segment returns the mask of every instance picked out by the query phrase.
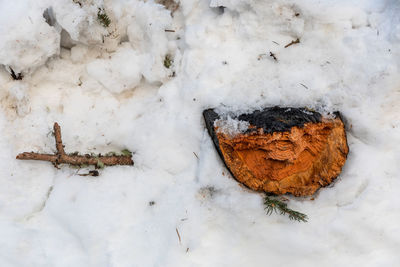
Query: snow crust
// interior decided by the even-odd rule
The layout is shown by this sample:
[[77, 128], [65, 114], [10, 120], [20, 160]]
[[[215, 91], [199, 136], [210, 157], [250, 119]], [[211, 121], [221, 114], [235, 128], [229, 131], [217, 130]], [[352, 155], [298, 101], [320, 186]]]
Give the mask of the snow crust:
[[[119, 93], [130, 88], [135, 88], [140, 82], [142, 75], [140, 66], [141, 64], [141, 59], [137, 52], [128, 45], [119, 49], [108, 59], [96, 59], [87, 65], [87, 70], [88, 74], [98, 81], [111, 92], [115, 93]], [[121, 66], [122, 62], [126, 62], [126, 63]]]
[[0, 34], [1, 38], [0, 47], [0, 63], [12, 68], [17, 73], [34, 69], [44, 64], [48, 58], [59, 53], [60, 43], [60, 36], [58, 31], [54, 27], [50, 27], [46, 22], [43, 16], [44, 8], [39, 5], [35, 5], [33, 2], [17, 0], [18, 1], [1, 1], [0, 16]]
[[[52, 1], [0, 1], [0, 209], [0, 266], [236, 266], [400, 266], [400, 206], [400, 168], [400, 75], [400, 3], [396, 0], [305, 0], [301, 1], [255, 0], [181, 0], [179, 9], [173, 13], [153, 1], [124, 0]], [[290, 198], [289, 206], [309, 215], [309, 223], [298, 223], [278, 215], [266, 216], [262, 202], [262, 195], [243, 188], [231, 177], [221, 161], [205, 128], [201, 111], [211, 107], [242, 112], [275, 105], [312, 108], [324, 113], [339, 110], [346, 120], [350, 153], [342, 174], [332, 186], [322, 189], [312, 198]], [[16, 161], [15, 156], [22, 151], [54, 152], [55, 148], [51, 130], [54, 121], [60, 123], [66, 152], [103, 153], [128, 149], [133, 152], [134, 167], [112, 167], [101, 170], [99, 177], [78, 176], [88, 171], [63, 167], [59, 170], [45, 162]], [[104, 28], [97, 18], [99, 8], [104, 9], [112, 23]], [[22, 80], [12, 80], [9, 67], [24, 76]], [[163, 66], [167, 54], [172, 60], [170, 68]], [[299, 37], [300, 43], [284, 48]]]
[[233, 137], [234, 136], [243, 133], [247, 130], [250, 125], [248, 122], [239, 120], [237, 118], [233, 118], [229, 116], [227, 118], [219, 119], [214, 122], [214, 126], [217, 127], [217, 132], [221, 132]]

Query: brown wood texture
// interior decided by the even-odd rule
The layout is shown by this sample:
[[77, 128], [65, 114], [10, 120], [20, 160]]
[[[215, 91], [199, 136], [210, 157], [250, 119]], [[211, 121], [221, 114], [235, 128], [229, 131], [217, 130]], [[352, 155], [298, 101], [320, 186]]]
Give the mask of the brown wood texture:
[[245, 132], [238, 132], [233, 135], [222, 128], [218, 128], [225, 115], [220, 115], [215, 109], [208, 109], [203, 112], [206, 126], [218, 152], [234, 178], [251, 189], [258, 191], [262, 191], [279, 195], [288, 193], [298, 196], [308, 196], [313, 194], [320, 188], [331, 184], [340, 173], [345, 163], [349, 150], [347, 142], [345, 127], [339, 112], [334, 113], [328, 117], [307, 108], [279, 107], [275, 106], [235, 116], [237, 120], [250, 124]]
[[339, 175], [347, 157], [348, 149], [344, 125], [340, 118], [325, 119], [321, 122], [315, 123], [307, 123], [302, 127], [292, 127], [290, 131], [269, 133], [260, 132], [248, 134], [242, 134], [232, 138], [223, 133], [219, 133], [217, 128], [217, 136], [222, 154], [227, 165], [237, 180], [254, 190], [280, 194], [290, 193], [296, 196], [306, 196], [314, 194], [320, 187], [328, 185]]

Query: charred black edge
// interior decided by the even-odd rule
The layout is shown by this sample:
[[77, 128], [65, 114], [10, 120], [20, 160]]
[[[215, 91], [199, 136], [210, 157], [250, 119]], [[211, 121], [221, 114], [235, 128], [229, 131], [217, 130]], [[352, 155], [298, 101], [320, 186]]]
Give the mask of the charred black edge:
[[[208, 130], [208, 132], [213, 141], [214, 144], [218, 152], [222, 159], [224, 159], [222, 152], [220, 149], [219, 145], [219, 141], [216, 134], [214, 126], [214, 122], [218, 119], [219, 119], [219, 115], [212, 109], [208, 109], [203, 111], [203, 116], [205, 121], [206, 127]], [[225, 159], [224, 162], [225, 164]]]
[[222, 161], [234, 180], [238, 182], [239, 185], [243, 186], [248, 189], [254, 191], [246, 185], [237, 180], [235, 176], [226, 162], [223, 154], [220, 148], [219, 140], [215, 131], [214, 124], [215, 121], [221, 117], [212, 109], [208, 109], [203, 111], [203, 115], [208, 132], [213, 141], [215, 147]]
[[[346, 155], [346, 160], [350, 150], [350, 149], [347, 138], [348, 122], [344, 116], [338, 111], [333, 112], [333, 113], [337, 119], [338, 117], [342, 122], [344, 126], [344, 131], [346, 143], [347, 149], [348, 151]], [[342, 171], [344, 164], [341, 169], [341, 171]], [[337, 178], [336, 176], [335, 180]]]
[[242, 121], [247, 121], [253, 126], [257, 127], [257, 130], [253, 128], [247, 130], [246, 133], [257, 132], [258, 129], [263, 128], [264, 132], [268, 133], [279, 132], [284, 132], [289, 131], [294, 126], [302, 128], [306, 123], [316, 123], [321, 122], [322, 116], [319, 112], [306, 108], [285, 107], [274, 106], [256, 110], [250, 113], [245, 113], [238, 116], [237, 118]]
[[220, 148], [219, 141], [217, 137], [217, 135], [215, 131], [214, 124], [215, 121], [221, 117], [212, 109], [208, 109], [203, 111], [203, 116], [205, 121], [206, 127], [210, 136], [212, 139], [217, 151], [225, 166], [228, 170], [233, 178], [236, 180], [236, 178], [229, 167], [226, 162], [223, 154]]

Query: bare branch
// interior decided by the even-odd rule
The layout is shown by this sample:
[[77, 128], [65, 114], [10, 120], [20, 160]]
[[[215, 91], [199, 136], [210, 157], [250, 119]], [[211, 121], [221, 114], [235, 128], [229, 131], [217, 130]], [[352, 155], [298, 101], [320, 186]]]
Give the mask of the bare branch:
[[59, 164], [68, 164], [77, 166], [88, 165], [93, 165], [97, 167], [109, 166], [118, 165], [133, 165], [134, 163], [129, 153], [124, 153], [124, 155], [120, 155], [102, 156], [101, 154], [97, 155], [91, 155], [87, 154], [83, 155], [75, 154], [65, 154], [64, 147], [62, 142], [60, 126], [56, 123], [54, 123], [54, 131], [57, 154], [44, 154], [40, 153], [28, 152], [21, 153], [17, 155], [16, 159], [23, 160], [36, 160], [47, 161], [51, 162], [56, 166]]
[[298, 37], [296, 40], [292, 41], [288, 44], [283, 47], [286, 48], [287, 48], [292, 45], [300, 43], [300, 39]]
[[62, 145], [61, 131], [60, 127], [56, 121], [54, 124], [54, 133], [56, 145], [56, 148], [59, 155], [64, 155], [65, 153], [63, 143]]

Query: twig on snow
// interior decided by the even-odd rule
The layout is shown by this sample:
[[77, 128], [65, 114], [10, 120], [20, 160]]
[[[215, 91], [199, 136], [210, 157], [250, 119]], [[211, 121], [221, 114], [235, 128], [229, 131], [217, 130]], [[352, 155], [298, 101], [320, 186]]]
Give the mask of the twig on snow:
[[24, 152], [17, 155], [16, 159], [23, 160], [36, 160], [47, 161], [52, 162], [55, 167], [58, 167], [59, 164], [68, 164], [78, 166], [93, 165], [100, 169], [105, 166], [122, 165], [133, 165], [134, 163], [130, 155], [116, 155], [104, 156], [100, 154], [96, 155], [88, 155], [90, 154], [80, 155], [77, 153], [70, 154], [66, 154], [64, 150], [64, 146], [62, 142], [60, 125], [59, 127], [57, 121], [54, 125], [54, 133], [57, 153], [53, 154], [47, 154], [31, 152]]
[[275, 54], [271, 52], [270, 53], [270, 57], [272, 57], [275, 61], [279, 61], [278, 60]]
[[180, 244], [181, 242], [181, 237], [177, 228], [176, 227], [176, 231], [179, 241]]
[[23, 77], [22, 73], [18, 73], [16, 74], [14, 70], [9, 66], [8, 69], [9, 67], [11, 78], [12, 76], [13, 80], [22, 80], [23, 78]]
[[309, 89], [307, 86], [301, 83], [300, 84], [300, 85], [307, 89]]
[[287, 48], [292, 45], [300, 43], [300, 39], [298, 38], [295, 40], [290, 42], [289, 44], [285, 45], [284, 49], [285, 48]]

